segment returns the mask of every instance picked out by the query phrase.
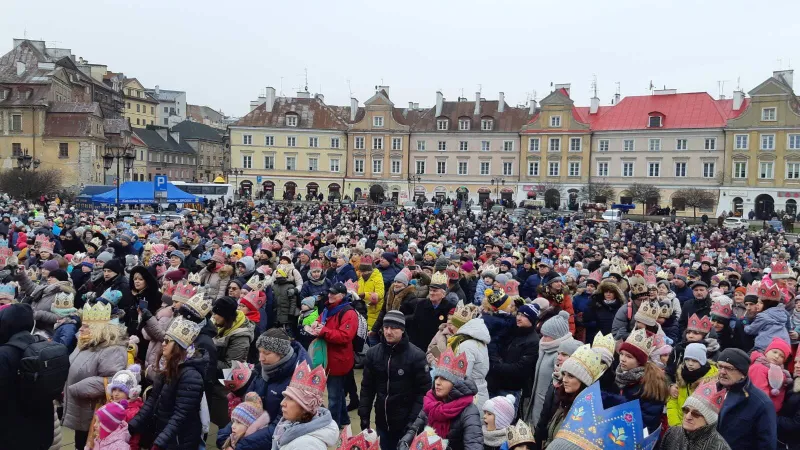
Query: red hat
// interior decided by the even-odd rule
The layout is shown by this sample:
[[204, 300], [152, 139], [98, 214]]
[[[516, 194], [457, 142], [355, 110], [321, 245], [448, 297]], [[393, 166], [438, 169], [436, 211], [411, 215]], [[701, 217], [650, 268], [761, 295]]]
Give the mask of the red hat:
[[789, 344], [781, 338], [774, 337], [764, 353], [768, 352], [774, 349], [780, 350], [784, 354], [784, 358], [788, 358], [791, 354], [791, 348]]
[[309, 270], [311, 271], [316, 270], [322, 270], [322, 265], [320, 261], [321, 260], [315, 259], [310, 262], [309, 266]]
[[251, 290], [244, 296], [240, 299], [240, 303], [244, 304], [246, 306], [252, 311], [257, 311], [265, 305], [267, 300], [264, 291], [259, 291]]

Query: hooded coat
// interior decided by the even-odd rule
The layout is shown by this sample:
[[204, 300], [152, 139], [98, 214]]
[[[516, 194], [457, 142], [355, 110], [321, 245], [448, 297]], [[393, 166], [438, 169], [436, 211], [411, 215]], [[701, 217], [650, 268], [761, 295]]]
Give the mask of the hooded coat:
[[346, 263], [346, 264], [340, 267], [335, 269], [335, 274], [332, 280], [335, 283], [339, 282], [344, 283], [349, 280], [353, 282], [358, 281], [358, 276], [354, 268], [350, 263]]
[[558, 354], [558, 347], [560, 343], [573, 336], [567, 334], [561, 338], [551, 341], [549, 346], [545, 348], [540, 341], [538, 359], [536, 365], [531, 393], [532, 397], [527, 411], [525, 417], [526, 422], [536, 424], [542, 412], [548, 388], [552, 383], [552, 376]]
[[751, 384], [749, 378], [744, 378], [742, 381], [728, 388], [728, 392], [719, 414], [717, 425], [717, 430], [729, 444], [733, 450], [750, 450], [754, 449], [767, 450], [776, 450], [777, 434], [776, 413], [773, 405], [768, 396]]
[[138, 274], [144, 279], [146, 287], [142, 292], [135, 293], [131, 292], [133, 300], [133, 304], [138, 307], [139, 302], [143, 300], [147, 302], [147, 308], [153, 315], [157, 312], [161, 306], [162, 300], [162, 295], [159, 289], [158, 280], [143, 266], [136, 266], [131, 269], [128, 284], [133, 291], [134, 283], [134, 275]]
[[383, 325], [383, 320], [387, 311], [398, 310], [404, 314], [406, 322], [406, 327], [408, 327], [413, 317], [413, 313], [417, 303], [416, 292], [416, 286], [410, 285], [395, 293], [392, 287], [389, 288], [382, 308], [379, 315], [371, 329], [372, 332], [380, 333]]
[[477, 392], [475, 400], [475, 404], [480, 411], [485, 401], [489, 399], [488, 386], [486, 379], [490, 369], [490, 364], [488, 350], [487, 346], [491, 340], [490, 335], [482, 319], [477, 318], [470, 320], [458, 329], [455, 336], [464, 336], [468, 338], [458, 345], [457, 353], [466, 355], [468, 364], [467, 369], [467, 377], [473, 381], [477, 388]]
[[762, 351], [766, 350], [773, 338], [780, 338], [789, 344], [790, 342], [787, 326], [789, 322], [789, 314], [781, 304], [770, 308], [758, 313], [753, 323], [745, 326], [744, 329], [745, 333], [755, 337], [755, 348]]
[[319, 408], [316, 415], [308, 423], [290, 423], [282, 420], [279, 426], [286, 427], [279, 439], [273, 441], [271, 450], [326, 450], [330, 447], [334, 447], [339, 437], [339, 429], [337, 424], [332, 418], [331, 414], [326, 408]]
[[71, 282], [67, 281], [60, 281], [54, 284], [37, 285], [32, 282], [24, 270], [18, 270], [15, 277], [20, 286], [20, 291], [25, 297], [24, 303], [30, 303], [34, 311], [34, 319], [36, 322], [36, 328], [45, 331], [48, 335], [52, 335], [55, 323], [62, 317], [50, 311], [55, 298], [56, 295], [62, 292], [76, 294]]
[[[616, 284], [607, 280], [601, 282], [592, 297], [589, 306], [584, 314], [583, 318], [586, 329], [586, 342], [591, 342], [597, 333], [601, 332], [605, 335], [612, 332], [615, 316], [620, 309], [626, 302], [624, 295]], [[604, 293], [610, 291], [614, 293], [616, 301], [612, 303], [606, 303], [604, 300]]]
[[149, 342], [147, 349], [145, 360], [145, 367], [155, 367], [163, 345], [163, 340], [167, 329], [173, 318], [174, 314], [172, 306], [165, 306], [156, 311], [155, 315], [150, 315], [146, 319], [143, 315], [142, 330], [142, 336]]
[[681, 425], [683, 417], [682, 408], [687, 398], [690, 397], [698, 385], [709, 381], [716, 380], [718, 373], [718, 368], [714, 362], [709, 361], [709, 367], [708, 372], [695, 382], [691, 383], [687, 383], [682, 377], [681, 372], [682, 364], [676, 372], [676, 382], [678, 389], [678, 397], [674, 398], [670, 396], [667, 401], [667, 418], [670, 426]]
[[205, 287], [208, 295], [215, 300], [226, 295], [225, 289], [230, 281], [233, 270], [232, 266], [223, 265], [213, 270], [209, 270], [208, 267], [204, 267], [199, 273], [201, 280], [201, 285]]
[[247, 361], [247, 358], [250, 346], [254, 339], [254, 323], [248, 320], [244, 320], [239, 327], [230, 331], [224, 336], [218, 336], [213, 339], [217, 350], [217, 364], [218, 374], [222, 379], [222, 369], [230, 368], [234, 361]]
[[[364, 280], [363, 275], [359, 278], [358, 291], [358, 295], [367, 304], [367, 323], [368, 329], [372, 329], [383, 307], [385, 294], [383, 278], [379, 270], [373, 269], [368, 279]], [[370, 297], [372, 293], [377, 294], [377, 302], [372, 304]]]

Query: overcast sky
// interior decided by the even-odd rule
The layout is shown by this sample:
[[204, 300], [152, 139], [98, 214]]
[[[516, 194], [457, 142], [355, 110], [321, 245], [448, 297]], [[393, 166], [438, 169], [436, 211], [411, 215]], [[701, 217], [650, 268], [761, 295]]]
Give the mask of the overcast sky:
[[74, 54], [139, 79], [145, 86], [186, 91], [188, 103], [210, 106], [232, 116], [246, 115], [249, 103], [268, 85], [291, 97], [303, 85], [307, 68], [309, 92], [323, 92], [327, 104], [349, 104], [350, 93], [363, 104], [381, 83], [391, 86], [390, 97], [398, 107], [412, 101], [428, 107], [434, 104], [436, 90], [441, 89], [447, 99], [456, 100], [462, 93], [472, 100], [480, 84], [485, 99], [496, 99], [500, 90], [511, 105], [523, 104], [535, 90], [537, 100], [551, 92], [551, 83], [572, 83], [572, 96], [578, 105], [588, 105], [592, 80], [596, 75], [601, 104], [609, 104], [619, 82], [622, 95], [647, 95], [651, 79], [657, 87], [677, 88], [680, 92], [706, 91], [718, 97], [718, 81], [725, 80], [724, 93], [729, 97], [739, 81], [745, 91], [753, 88], [778, 69], [800, 64], [800, 29], [794, 22], [800, 14], [800, 0], [774, 0], [762, 3], [739, 0], [717, 1], [566, 0], [556, 1], [528, 0], [405, 0], [398, 2], [356, 0], [226, 1], [193, 0], [84, 1], [42, 0], [5, 2], [0, 19], [0, 50], [9, 51], [14, 37], [46, 40], [50, 45], [72, 49]]

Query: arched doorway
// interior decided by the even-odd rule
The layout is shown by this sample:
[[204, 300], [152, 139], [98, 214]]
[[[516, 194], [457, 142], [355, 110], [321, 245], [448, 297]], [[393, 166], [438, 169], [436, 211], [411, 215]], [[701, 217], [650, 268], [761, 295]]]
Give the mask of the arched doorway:
[[505, 203], [507, 206], [509, 201], [510, 203], [513, 199], [514, 190], [511, 188], [506, 187], [501, 189], [501, 198]]
[[369, 195], [369, 199], [374, 203], [378, 204], [382, 203], [385, 199], [385, 192], [384, 187], [379, 184], [374, 184], [370, 186]]
[[554, 189], [550, 189], [545, 192], [544, 199], [546, 207], [557, 210], [560, 205], [560, 194], [558, 190]]
[[456, 191], [457, 200], [464, 202], [468, 202], [469, 193], [469, 189], [464, 186], [460, 186]]
[[251, 197], [252, 193], [253, 183], [249, 180], [244, 180], [240, 182], [240, 196], [248, 198]]
[[434, 193], [435, 197], [441, 201], [445, 199], [447, 191], [445, 187], [443, 186], [437, 186], [434, 191]]
[[489, 188], [488, 188], [483, 187], [478, 189], [478, 197], [479, 195], [478, 201], [481, 205], [488, 200], [489, 200], [491, 192]]
[[275, 187], [275, 183], [271, 181], [266, 181], [262, 183], [265, 198], [270, 199], [274, 198]]
[[756, 218], [760, 220], [770, 220], [774, 213], [774, 201], [773, 197], [768, 194], [762, 194], [757, 196], [755, 200], [755, 208]]
[[646, 200], [645, 205], [645, 210], [647, 214], [651, 213], [659, 204], [660, 199], [657, 197], [651, 197]]
[[424, 186], [415, 186], [414, 189], [414, 201], [421, 198], [423, 201], [427, 201], [426, 192], [426, 190]]
[[284, 184], [284, 200], [294, 200], [296, 197], [296, 190], [297, 186], [295, 182], [289, 181]]
[[315, 198], [316, 198], [319, 192], [319, 186], [316, 182], [312, 182], [307, 184], [307, 193]]
[[359, 187], [358, 187], [354, 189], [354, 196], [353, 200], [356, 201], [360, 200], [362, 196], [362, 189]]
[[743, 199], [740, 197], [735, 197], [732, 201], [732, 210], [735, 216], [742, 217], [743, 215]]
[[578, 209], [578, 190], [573, 188], [568, 191], [568, 197], [569, 199], [568, 208], [573, 211], [577, 211]]
[[787, 199], [786, 202], [785, 210], [787, 214], [794, 216], [798, 215], [797, 214], [797, 201], [793, 199]]
[[400, 202], [399, 201], [400, 191], [400, 187], [396, 185], [394, 185], [390, 188], [391, 196], [391, 200], [396, 203]]
[[332, 201], [340, 199], [340, 187], [341, 186], [336, 183], [331, 183], [328, 187], [328, 197], [329, 201]]

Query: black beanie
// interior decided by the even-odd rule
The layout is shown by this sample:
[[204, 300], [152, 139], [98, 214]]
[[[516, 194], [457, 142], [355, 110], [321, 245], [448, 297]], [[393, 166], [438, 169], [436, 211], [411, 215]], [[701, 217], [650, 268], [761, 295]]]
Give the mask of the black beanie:
[[236, 319], [238, 305], [236, 300], [232, 297], [226, 296], [218, 299], [215, 303], [213, 307], [212, 312], [220, 316], [227, 321], [232, 321]]
[[59, 281], [67, 281], [69, 280], [68, 275], [66, 271], [61, 269], [56, 269], [58, 270], [51, 271], [48, 276], [56, 279]]
[[109, 260], [103, 267], [104, 270], [107, 269], [117, 274], [119, 274], [123, 273], [123, 267], [120, 261], [116, 259]]
[[731, 365], [744, 375], [747, 377], [750, 365], [750, 358], [747, 353], [740, 349], [736, 348], [726, 348], [719, 354], [717, 362], [725, 362]]

